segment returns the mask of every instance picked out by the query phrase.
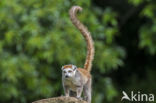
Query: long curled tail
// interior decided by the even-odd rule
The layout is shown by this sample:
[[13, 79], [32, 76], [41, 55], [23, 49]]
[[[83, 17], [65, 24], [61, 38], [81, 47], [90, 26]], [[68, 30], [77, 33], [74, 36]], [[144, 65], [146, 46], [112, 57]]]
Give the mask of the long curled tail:
[[75, 26], [81, 33], [85, 39], [87, 43], [87, 53], [86, 60], [84, 65], [84, 69], [85, 69], [90, 72], [91, 71], [92, 63], [92, 62], [94, 58], [94, 44], [91, 36], [90, 33], [86, 27], [77, 19], [76, 15], [78, 11], [82, 11], [82, 8], [79, 6], [74, 6], [70, 9], [69, 14], [70, 14], [70, 18], [72, 22]]

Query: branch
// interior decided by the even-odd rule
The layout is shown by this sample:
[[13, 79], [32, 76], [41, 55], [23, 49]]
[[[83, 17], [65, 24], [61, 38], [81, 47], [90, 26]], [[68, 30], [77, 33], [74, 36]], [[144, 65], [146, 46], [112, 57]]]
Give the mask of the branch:
[[31, 103], [88, 103], [86, 101], [80, 100], [73, 97], [66, 97], [60, 96], [62, 97], [58, 97], [52, 98], [44, 99], [33, 102]]

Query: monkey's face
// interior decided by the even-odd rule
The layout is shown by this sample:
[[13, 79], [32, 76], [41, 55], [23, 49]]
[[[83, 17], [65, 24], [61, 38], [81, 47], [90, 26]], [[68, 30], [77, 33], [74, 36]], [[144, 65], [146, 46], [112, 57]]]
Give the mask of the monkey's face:
[[71, 78], [75, 76], [76, 71], [77, 67], [74, 65], [66, 65], [62, 67], [62, 76], [65, 78]]

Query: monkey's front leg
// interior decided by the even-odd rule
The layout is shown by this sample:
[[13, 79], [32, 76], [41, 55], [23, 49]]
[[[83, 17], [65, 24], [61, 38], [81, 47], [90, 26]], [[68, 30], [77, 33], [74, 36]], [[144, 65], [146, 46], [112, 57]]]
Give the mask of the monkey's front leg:
[[69, 87], [68, 86], [64, 86], [64, 90], [66, 98], [67, 97], [69, 97], [70, 91]]
[[79, 87], [78, 87], [76, 91], [76, 98], [80, 99], [81, 100], [82, 100], [81, 95], [83, 90], [83, 86]]

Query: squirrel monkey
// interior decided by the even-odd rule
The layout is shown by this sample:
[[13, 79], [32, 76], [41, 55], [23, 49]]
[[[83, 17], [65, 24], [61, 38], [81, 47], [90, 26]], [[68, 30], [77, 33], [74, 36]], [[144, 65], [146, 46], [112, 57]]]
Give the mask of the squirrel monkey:
[[84, 99], [89, 103], [91, 103], [91, 90], [92, 78], [90, 73], [92, 65], [92, 63], [94, 56], [94, 44], [91, 36], [90, 33], [86, 27], [77, 19], [76, 14], [78, 11], [82, 11], [82, 8], [78, 6], [74, 6], [69, 10], [70, 18], [72, 22], [75, 26], [81, 33], [85, 39], [85, 40], [87, 44], [87, 53], [86, 60], [84, 66], [84, 68], [79, 68], [76, 66], [71, 64], [67, 65], [64, 65], [62, 68], [62, 82], [65, 94], [65, 96], [70, 97], [68, 96], [73, 96], [77, 98], [81, 99], [81, 95], [83, 91]]

